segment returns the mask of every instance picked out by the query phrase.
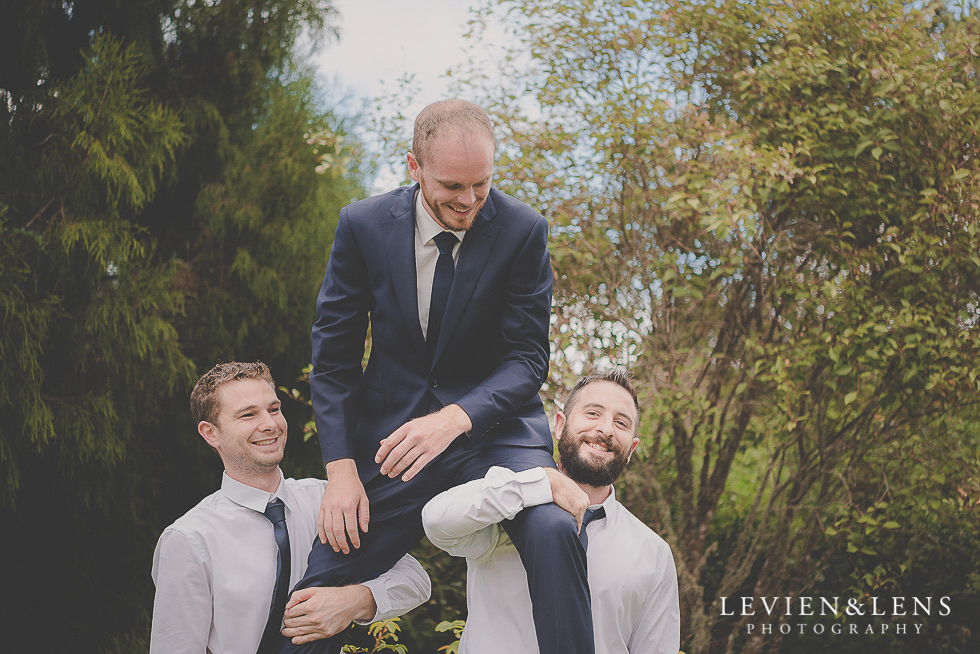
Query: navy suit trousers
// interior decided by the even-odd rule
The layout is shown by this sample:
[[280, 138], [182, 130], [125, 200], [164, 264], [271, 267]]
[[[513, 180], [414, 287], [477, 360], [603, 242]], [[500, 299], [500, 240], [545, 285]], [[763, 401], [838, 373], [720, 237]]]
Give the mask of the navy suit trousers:
[[[345, 555], [315, 540], [306, 575], [296, 588], [349, 585], [372, 579], [386, 572], [424, 536], [420, 513], [426, 502], [437, 494], [456, 485], [483, 477], [491, 466], [500, 466], [519, 471], [534, 467], [555, 467], [548, 448], [470, 443], [466, 436], [459, 436], [450, 447], [409, 482], [378, 475], [364, 486], [370, 503], [369, 532], [361, 535], [361, 546]], [[540, 654], [594, 654], [593, 622], [579, 617], [591, 615], [590, 594], [587, 580], [585, 548], [577, 532], [574, 518], [554, 503], [527, 508], [503, 525], [519, 553], [527, 573]], [[320, 653], [339, 654], [343, 644], [343, 633], [332, 638], [294, 646], [287, 637], [282, 639], [279, 653]]]

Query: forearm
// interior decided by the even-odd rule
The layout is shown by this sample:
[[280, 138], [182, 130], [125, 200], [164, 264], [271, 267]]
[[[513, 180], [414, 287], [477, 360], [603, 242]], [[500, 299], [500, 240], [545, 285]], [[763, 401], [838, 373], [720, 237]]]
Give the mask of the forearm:
[[356, 462], [351, 458], [339, 458], [325, 463], [326, 480], [341, 483], [357, 478], [357, 469]]
[[370, 301], [370, 291], [366, 283], [367, 277], [350, 224], [343, 209], [335, 235], [333, 247], [316, 303], [317, 318], [311, 331], [312, 369], [310, 376], [311, 398], [324, 462], [353, 456], [353, 446], [350, 439], [353, 429], [354, 404], [359, 391], [362, 374], [361, 360], [363, 356]]
[[365, 584], [361, 584], [350, 587], [352, 612], [351, 616], [354, 621], [360, 624], [369, 624], [377, 620], [375, 617], [378, 613], [378, 607], [374, 592]]
[[204, 654], [207, 650], [211, 616], [210, 608], [185, 605], [185, 608], [175, 610], [162, 608], [168, 604], [159, 597], [155, 600], [151, 628], [149, 650], [150, 654]]
[[454, 555], [478, 558], [484, 555], [496, 545], [497, 538], [494, 526], [504, 520], [512, 518], [525, 507], [552, 501], [551, 488], [543, 468], [535, 468], [518, 473], [502, 468], [495, 467], [482, 479], [475, 480], [441, 493], [427, 503], [422, 512], [423, 523], [427, 536], [433, 544]]
[[547, 366], [531, 366], [524, 360], [513, 360], [503, 362], [487, 377], [471, 391], [454, 402], [469, 416], [472, 426], [470, 436], [476, 438], [483, 436], [501, 420], [512, 415], [535, 398], [546, 378]]
[[428, 601], [431, 594], [431, 581], [424, 569], [413, 557], [406, 555], [401, 559], [386, 573], [375, 579], [361, 584], [369, 590], [373, 598], [374, 612], [366, 617], [358, 617], [357, 621], [363, 624], [388, 619], [402, 615]]

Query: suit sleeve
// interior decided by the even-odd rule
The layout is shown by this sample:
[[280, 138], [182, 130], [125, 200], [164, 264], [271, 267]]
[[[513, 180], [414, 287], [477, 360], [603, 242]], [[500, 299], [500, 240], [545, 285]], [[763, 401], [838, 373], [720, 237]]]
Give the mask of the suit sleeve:
[[505, 289], [501, 320], [500, 345], [502, 356], [498, 365], [478, 386], [455, 402], [467, 413], [473, 424], [470, 436], [481, 437], [502, 419], [510, 416], [534, 398], [547, 378], [550, 355], [549, 337], [553, 276], [547, 244], [548, 226], [544, 218], [538, 216], [516, 258]]
[[212, 599], [210, 565], [205, 553], [186, 535], [173, 529], [167, 529], [161, 536], [153, 557], [152, 575], [156, 588], [153, 610], [150, 644], [150, 654], [204, 654], [207, 649], [212, 619]]
[[317, 301], [317, 318], [311, 333], [313, 364], [310, 380], [313, 407], [324, 463], [338, 459], [354, 457], [355, 402], [362, 374], [361, 364], [371, 300], [364, 260], [354, 237], [345, 207], [341, 212], [327, 268]]

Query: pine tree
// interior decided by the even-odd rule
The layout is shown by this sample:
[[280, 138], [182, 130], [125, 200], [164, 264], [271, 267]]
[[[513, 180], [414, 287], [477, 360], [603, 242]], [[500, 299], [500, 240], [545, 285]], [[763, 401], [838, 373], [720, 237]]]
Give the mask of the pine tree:
[[[168, 0], [134, 3], [117, 0], [82, 0], [69, 3], [22, 0], [5, 4], [0, 16], [0, 356], [0, 514], [6, 533], [0, 555], [14, 566], [3, 582], [19, 599], [4, 615], [4, 648], [143, 649], [152, 597], [150, 555], [161, 528], [217, 487], [220, 464], [203, 446], [188, 416], [187, 396], [194, 379], [219, 359], [265, 359], [281, 383], [291, 383], [308, 360], [313, 305], [339, 207], [362, 193], [355, 141], [345, 138], [345, 122], [322, 108], [311, 73], [298, 62], [297, 37], [322, 33], [332, 15], [327, 0], [210, 1]], [[294, 436], [289, 453], [294, 471], [316, 474], [320, 467], [315, 445]], [[289, 418], [298, 428], [303, 415]]]

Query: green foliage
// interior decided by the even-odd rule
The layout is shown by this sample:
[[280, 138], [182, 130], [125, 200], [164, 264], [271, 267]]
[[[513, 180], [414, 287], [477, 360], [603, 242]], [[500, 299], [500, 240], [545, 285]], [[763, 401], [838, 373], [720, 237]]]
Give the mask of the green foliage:
[[296, 372], [295, 363], [308, 360], [308, 335], [301, 341], [298, 333], [312, 325], [315, 294], [322, 276], [338, 210], [359, 192], [350, 181], [350, 164], [345, 169], [343, 158], [350, 156], [341, 135], [326, 117], [316, 117], [314, 89], [308, 80], [271, 83], [267, 89], [268, 103], [253, 125], [228, 152], [224, 176], [203, 186], [193, 209], [200, 222], [200, 232], [184, 253], [187, 266], [185, 281], [197, 297], [188, 310], [187, 330], [201, 360], [220, 360], [252, 353], [268, 358], [271, 366], [289, 360], [288, 370]]
[[43, 454], [55, 447], [61, 472], [73, 477], [77, 465], [98, 460], [111, 467], [119, 463], [142, 415], [155, 411], [154, 396], [168, 394], [188, 382], [194, 370], [180, 350], [172, 318], [182, 310], [183, 296], [172, 287], [173, 265], [152, 263], [153, 246], [144, 230], [124, 219], [125, 213], [141, 207], [154, 192], [160, 175], [186, 137], [174, 113], [149, 100], [139, 84], [144, 73], [134, 51], [107, 37], [98, 39], [82, 59], [89, 61], [33, 119], [48, 132], [34, 154], [35, 183], [21, 189], [9, 187], [10, 207], [0, 223], [3, 233], [3, 339], [4, 364], [0, 401], [5, 406], [0, 457], [5, 474], [5, 503], [14, 504], [19, 480], [19, 459], [28, 452]]
[[436, 632], [442, 632], [451, 631], [455, 639], [454, 642], [439, 648], [439, 651], [444, 651], [448, 654], [457, 654], [463, 629], [465, 628], [465, 620], [455, 620], [453, 621], [444, 621], [439, 623], [436, 627]]
[[[480, 21], [488, 24], [504, 13], [511, 14], [519, 43], [499, 68], [504, 90], [482, 93], [502, 128], [498, 183], [546, 213], [553, 225], [552, 252], [556, 276], [554, 389], [565, 388], [587, 360], [595, 365], [626, 364], [636, 373], [645, 407], [643, 443], [623, 483], [623, 498], [674, 545], [681, 587], [685, 645], [692, 651], [776, 651], [781, 638], [737, 638], [740, 624], [719, 623], [716, 596], [784, 596], [805, 592], [850, 551], [852, 570], [894, 576], [908, 560], [886, 544], [905, 524], [938, 522], [975, 535], [979, 516], [968, 509], [944, 517], [939, 492], [924, 482], [938, 467], [922, 448], [940, 443], [956, 464], [938, 466], [951, 488], [974, 488], [977, 455], [963, 422], [980, 400], [980, 273], [977, 64], [979, 12], [939, 4], [812, 2], [532, 2], [487, 2]], [[464, 94], [497, 87], [480, 61], [468, 74]], [[943, 530], [927, 547], [940, 552], [957, 538]], [[976, 561], [960, 552], [949, 565], [968, 571]]]
[[369, 648], [351, 645], [346, 645], [343, 649], [344, 654], [374, 654], [378, 652], [395, 652], [401, 654], [405, 654], [409, 651], [405, 645], [398, 643], [398, 633], [401, 628], [398, 617], [388, 620], [376, 622], [369, 626], [368, 632], [375, 642]]
[[[344, 646], [343, 654], [373, 654], [381, 652], [395, 652], [401, 654], [409, 654], [409, 647], [399, 642], [399, 633], [402, 628], [402, 618], [393, 618], [393, 619], [372, 623], [367, 630], [371, 642], [366, 645], [349, 644]], [[457, 654], [460, 637], [466, 621], [460, 620], [440, 622], [434, 629], [440, 634], [450, 630], [455, 638], [454, 642], [438, 648], [440, 652], [444, 651], [450, 654]], [[424, 644], [420, 647], [416, 647], [414, 651], [426, 651]]]
[[[60, 616], [62, 628], [45, 641], [48, 648], [122, 651], [144, 643], [153, 588], [149, 576], [152, 548], [162, 528], [216, 487], [220, 466], [196, 434], [188, 416], [187, 395], [195, 377], [221, 359], [264, 359], [282, 381], [294, 379], [307, 361], [314, 300], [339, 208], [362, 193], [358, 144], [348, 136], [347, 121], [323, 109], [309, 71], [294, 62], [299, 34], [322, 35], [333, 16], [328, 0], [223, 0], [219, 2], [82, 0], [65, 4], [24, 1], [5, 3], [0, 13], [0, 322], [0, 517], [12, 532], [31, 537], [5, 539], [0, 556], [19, 563], [4, 581], [21, 600], [4, 614], [8, 649], [36, 649], [37, 633], [47, 633], [36, 607], [43, 604]], [[315, 474], [321, 470], [316, 450], [293, 438], [287, 468]], [[302, 406], [286, 406], [293, 425], [303, 423]]]

